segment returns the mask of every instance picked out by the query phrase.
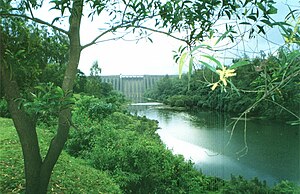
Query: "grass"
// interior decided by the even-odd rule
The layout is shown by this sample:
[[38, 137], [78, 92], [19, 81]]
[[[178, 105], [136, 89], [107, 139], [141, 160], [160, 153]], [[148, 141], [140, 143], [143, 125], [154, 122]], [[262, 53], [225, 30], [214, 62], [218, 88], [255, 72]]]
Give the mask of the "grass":
[[[115, 193], [117, 194], [122, 192], [119, 187], [108, 174], [85, 165], [84, 161], [72, 157], [63, 151], [54, 169], [48, 189], [48, 193], [107, 193], [111, 194]], [[23, 158], [19, 140], [11, 119], [4, 118], [0, 118], [0, 193], [20, 193], [24, 192], [25, 186]], [[45, 153], [51, 134], [49, 131], [38, 129], [38, 131], [42, 153]]]

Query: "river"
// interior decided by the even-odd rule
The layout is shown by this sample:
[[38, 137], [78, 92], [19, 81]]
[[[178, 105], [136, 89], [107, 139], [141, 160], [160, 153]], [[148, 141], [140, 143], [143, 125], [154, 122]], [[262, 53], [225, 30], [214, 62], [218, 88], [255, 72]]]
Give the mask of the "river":
[[[231, 139], [229, 143], [230, 136], [234, 121], [233, 116], [224, 113], [203, 111], [204, 112], [190, 113], [165, 109], [161, 104], [155, 103], [141, 103], [131, 105], [129, 110], [133, 113], [151, 119], [158, 120], [160, 129], [156, 131], [168, 148], [172, 150], [174, 154], [182, 154], [186, 159], [190, 159], [195, 163], [195, 167], [200, 170], [206, 175], [215, 176], [225, 179], [230, 179], [231, 175], [240, 175], [247, 179], [251, 179], [257, 177], [261, 180], [266, 180], [269, 186], [284, 180], [288, 180], [300, 185], [300, 130], [299, 126], [292, 126], [281, 122], [256, 119], [238, 122], [235, 128]], [[244, 149], [246, 144], [249, 150]], [[245, 131], [245, 123], [246, 125], [246, 134]]]

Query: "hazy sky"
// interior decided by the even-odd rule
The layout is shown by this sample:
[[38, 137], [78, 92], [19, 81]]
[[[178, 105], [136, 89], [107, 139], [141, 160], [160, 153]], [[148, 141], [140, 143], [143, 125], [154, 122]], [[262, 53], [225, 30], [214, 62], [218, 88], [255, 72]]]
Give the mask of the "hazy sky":
[[[79, 65], [79, 69], [88, 75], [89, 74], [89, 70], [94, 61], [97, 61], [102, 70], [102, 75], [117, 75], [121, 74], [126, 75], [161, 74], [163, 75], [168, 74], [178, 74], [178, 66], [173, 59], [173, 50], [177, 50], [182, 43], [164, 35], [158, 34], [153, 34], [151, 37], [153, 42], [142, 40], [136, 43], [136, 41], [126, 41], [122, 40], [103, 42], [85, 49], [82, 53]], [[92, 40], [99, 32], [97, 23], [95, 22], [91, 23], [87, 16], [82, 19], [81, 36], [82, 45]], [[257, 39], [250, 42], [246, 42], [245, 45], [240, 45], [236, 47], [243, 51], [245, 46], [247, 50], [251, 50], [258, 52], [261, 50], [268, 50], [269, 48], [275, 46], [263, 39]], [[297, 5], [299, 5], [299, 0], [278, 0], [278, 6], [279, 8], [277, 17], [283, 19], [287, 11], [287, 7], [282, 4], [282, 2]], [[277, 30], [270, 30], [266, 38], [278, 43], [283, 43], [283, 41]], [[49, 17], [49, 13], [56, 13], [54, 12], [48, 12], [49, 7], [45, 6], [44, 10], [37, 12], [38, 17], [44, 19], [51, 21], [53, 17]], [[232, 56], [232, 52], [236, 53], [236, 51], [227, 51], [220, 54], [220, 58], [224, 57]], [[252, 52], [247, 54], [251, 57], [255, 56]], [[51, 14], [52, 16], [56, 14]]]
[[104, 42], [86, 49], [82, 53], [80, 62], [79, 67], [83, 72], [87, 74], [89, 73], [89, 69], [92, 63], [97, 60], [100, 67], [101, 67], [103, 75], [117, 75], [121, 74], [126, 75], [133, 75], [156, 74], [178, 74], [178, 66], [174, 63], [172, 50], [176, 50], [182, 44], [178, 41], [176, 41], [166, 36], [156, 34], [151, 36], [153, 43], [145, 40], [141, 40], [137, 43], [134, 41], [125, 41], [121, 40], [115, 41]]

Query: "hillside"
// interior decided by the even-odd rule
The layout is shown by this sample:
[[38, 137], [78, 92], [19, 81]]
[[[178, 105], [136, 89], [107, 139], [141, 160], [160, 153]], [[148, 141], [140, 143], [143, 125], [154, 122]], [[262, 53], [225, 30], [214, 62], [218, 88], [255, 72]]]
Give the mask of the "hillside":
[[[72, 157], [64, 151], [63, 152], [59, 159], [57, 164], [54, 169], [49, 186], [48, 190], [52, 193], [122, 193], [117, 184], [105, 173], [85, 165], [83, 161]], [[20, 143], [19, 141], [11, 119], [4, 118], [0, 118], [0, 145], [1, 143], [0, 152], [0, 193], [21, 193], [24, 189], [24, 182], [23, 161]], [[42, 148], [47, 146], [44, 142], [51, 137], [50, 132], [45, 131], [42, 129], [38, 129], [41, 140], [40, 145]]]

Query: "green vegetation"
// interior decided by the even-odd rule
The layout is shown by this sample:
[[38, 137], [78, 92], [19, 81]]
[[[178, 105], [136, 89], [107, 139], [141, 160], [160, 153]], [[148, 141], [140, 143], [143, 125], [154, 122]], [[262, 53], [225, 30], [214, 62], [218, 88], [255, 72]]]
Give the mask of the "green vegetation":
[[[50, 185], [48, 189], [49, 193], [122, 193], [119, 187], [109, 175], [103, 171], [100, 171], [88, 166], [85, 161], [71, 157], [64, 150], [53, 172]], [[0, 141], [1, 145], [0, 150], [0, 193], [22, 193], [25, 189], [25, 184], [22, 153], [19, 141], [11, 119], [0, 118]], [[40, 137], [40, 145], [44, 154], [47, 147], [47, 143], [54, 134], [47, 130], [43, 127], [41, 127], [37, 130]]]
[[[103, 104], [103, 100], [92, 97], [81, 96], [77, 102], [73, 117], [77, 130], [72, 130], [66, 148], [70, 154], [87, 160], [90, 165], [97, 169], [108, 172], [120, 186], [125, 193], [182, 193], [190, 191], [194, 193], [202, 191], [205, 184], [202, 183], [203, 175], [193, 169], [192, 163], [185, 163], [183, 156], [173, 156], [171, 152], [164, 146], [155, 132], [157, 128], [157, 123], [144, 118], [133, 116], [121, 111], [112, 111], [112, 113], [104, 116], [102, 110], [106, 110], [107, 106], [98, 106], [97, 111], [93, 111], [98, 104]], [[95, 115], [102, 115], [101, 118]]]
[[[290, 49], [283, 47], [278, 52], [277, 56], [270, 56], [266, 59], [258, 58], [251, 60], [250, 64], [240, 67], [236, 71], [236, 76], [232, 77], [231, 80], [235, 87], [227, 87], [225, 92], [223, 88], [212, 90], [207, 84], [219, 81], [219, 76], [206, 67], [196, 70], [191, 76], [190, 80], [184, 75], [182, 79], [166, 77], [159, 82], [156, 87], [146, 93], [147, 97], [157, 100], [176, 107], [184, 107], [195, 110], [204, 109], [241, 113], [248, 109], [247, 115], [262, 116], [274, 119], [296, 120], [300, 114], [300, 77], [298, 75], [300, 71], [300, 54], [299, 49]], [[260, 101], [260, 103], [255, 102]]]
[[[156, 193], [254, 193], [297, 193], [300, 188], [288, 182], [284, 181], [272, 188], [268, 187], [265, 182], [254, 179], [249, 181], [239, 177], [233, 177], [229, 182], [218, 178], [208, 177], [193, 168], [193, 162], [185, 161], [182, 156], [174, 156], [161, 141], [156, 132], [157, 122], [146, 118], [130, 115], [121, 107], [116, 108], [117, 103], [113, 104], [102, 98], [77, 94], [73, 112], [73, 123], [68, 142], [53, 172], [48, 189], [48, 193]], [[19, 193], [25, 190], [22, 160], [22, 154], [19, 144], [20, 144], [11, 119], [0, 118], [0, 140], [1, 144], [0, 157], [0, 183], [1, 187], [0, 193]], [[41, 150], [43, 157], [47, 152], [47, 144], [54, 135], [54, 126], [49, 122], [41, 120], [37, 129]]]

